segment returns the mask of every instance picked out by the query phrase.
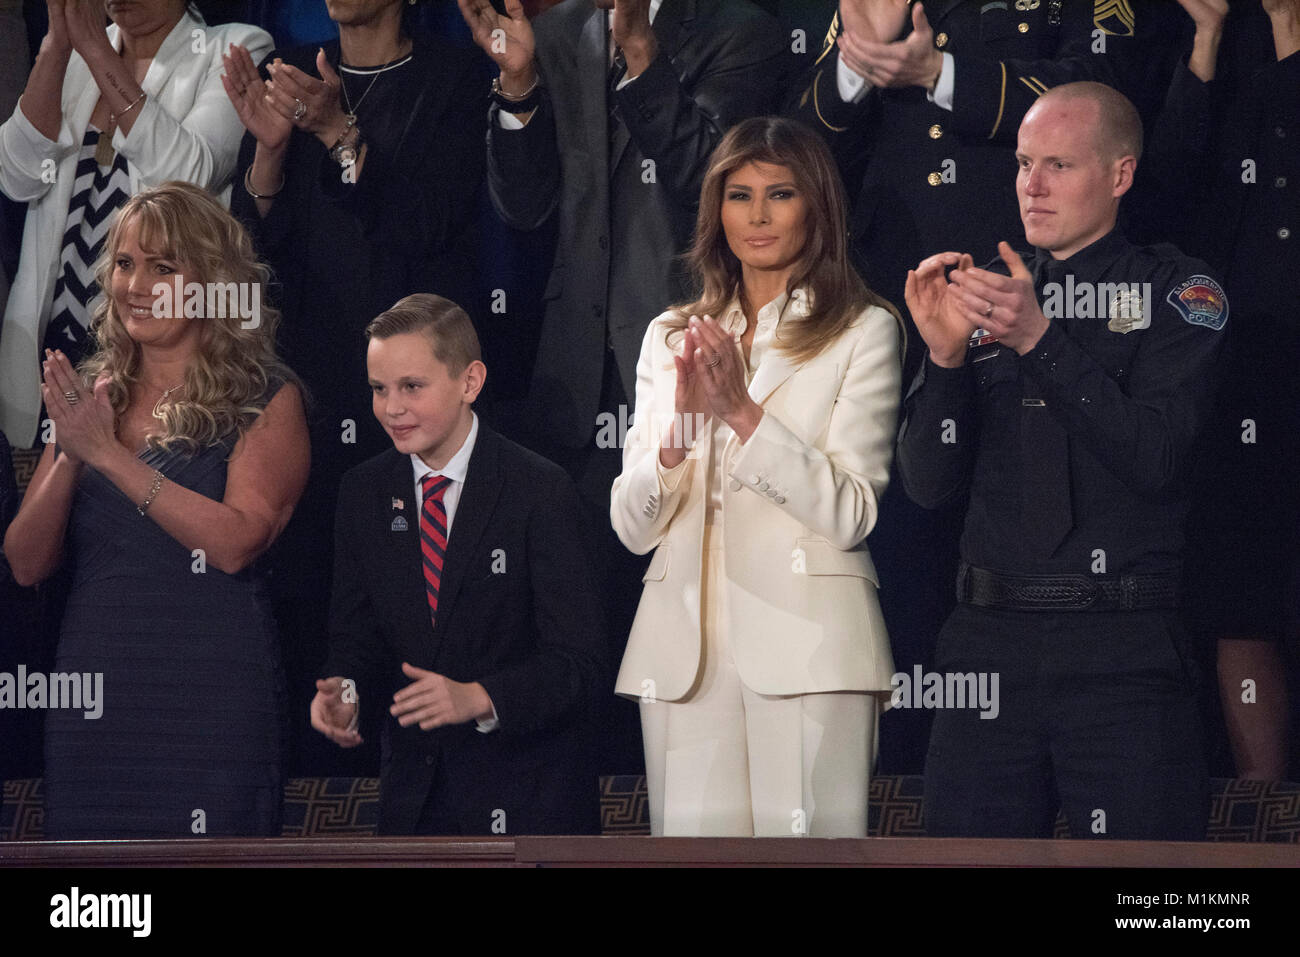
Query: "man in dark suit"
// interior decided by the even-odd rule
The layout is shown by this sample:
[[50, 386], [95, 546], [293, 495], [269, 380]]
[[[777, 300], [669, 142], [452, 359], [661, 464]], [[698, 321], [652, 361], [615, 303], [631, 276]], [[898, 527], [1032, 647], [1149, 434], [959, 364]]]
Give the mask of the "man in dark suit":
[[[774, 109], [781, 97], [790, 41], [776, 20], [747, 0], [566, 0], [530, 22], [518, 0], [505, 0], [503, 16], [486, 0], [459, 0], [476, 41], [500, 68], [490, 111], [488, 146], [489, 190], [500, 217], [517, 229], [534, 230], [558, 216], [558, 247], [544, 295], [545, 313], [527, 403], [528, 439], [572, 475], [600, 537], [600, 567], [614, 654], [620, 655], [634, 616], [645, 561], [629, 555], [613, 534], [608, 521], [610, 487], [621, 470], [621, 445], [628, 426], [642, 340], [650, 321], [669, 305], [687, 299], [687, 278], [677, 257], [691, 242], [701, 182], [711, 153], [731, 124]], [[605, 760], [613, 767], [634, 771], [641, 761], [637, 712], [626, 703], [610, 701]]]
[[384, 728], [380, 832], [388, 834], [590, 833], [597, 830], [598, 785], [590, 747], [590, 706], [596, 693], [608, 689], [599, 604], [578, 500], [570, 480], [557, 466], [494, 433], [479, 422], [471, 407], [486, 378], [472, 322], [460, 307], [436, 295], [407, 296], [369, 325], [367, 362], [375, 413], [395, 447], [349, 471], [342, 481], [338, 503], [330, 655], [311, 707], [312, 726], [345, 748], [360, 743], [358, 697], [395, 692]]

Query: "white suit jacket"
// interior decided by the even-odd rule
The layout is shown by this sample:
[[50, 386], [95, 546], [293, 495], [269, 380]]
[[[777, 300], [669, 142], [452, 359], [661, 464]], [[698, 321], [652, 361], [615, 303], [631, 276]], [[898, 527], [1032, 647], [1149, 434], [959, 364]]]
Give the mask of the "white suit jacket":
[[[40, 403], [39, 350], [49, 318], [79, 151], [100, 93], [85, 61], [74, 51], [66, 70], [61, 99], [63, 115], [57, 142], [45, 138], [22, 113], [21, 104], [0, 128], [0, 189], [14, 201], [28, 203], [19, 265], [0, 330], [0, 426], [14, 447], [28, 447], [35, 441]], [[246, 24], [209, 25], [187, 10], [160, 46], [140, 86], [147, 95], [129, 135], [117, 128], [112, 144], [126, 159], [132, 193], [172, 180], [186, 180], [213, 191], [228, 206], [232, 178], [244, 129], [221, 84], [222, 56], [232, 42], [245, 46], [256, 64], [270, 52], [274, 43], [267, 32]], [[119, 29], [114, 23], [107, 31], [110, 42], [118, 49]]]
[[[838, 339], [812, 360], [796, 364], [774, 345], [761, 357], [748, 391], [765, 413], [747, 443], [731, 434], [723, 453], [722, 528], [730, 641], [739, 675], [746, 686], [761, 694], [784, 695], [838, 691], [889, 691], [893, 659], [877, 596], [878, 578], [864, 540], [876, 521], [894, 446], [901, 377], [898, 326], [887, 310], [869, 306]], [[655, 549], [616, 684], [616, 693], [673, 702], [683, 697], [694, 683], [701, 660], [701, 592], [702, 552], [712, 428], [704, 428], [680, 470], [664, 471], [658, 464], [659, 443], [673, 413], [676, 373], [665, 333], [666, 312], [647, 329], [638, 365], [635, 416], [624, 447], [622, 472], [612, 487], [611, 520], [623, 544], [640, 555]], [[808, 299], [797, 289], [777, 328], [805, 319]]]

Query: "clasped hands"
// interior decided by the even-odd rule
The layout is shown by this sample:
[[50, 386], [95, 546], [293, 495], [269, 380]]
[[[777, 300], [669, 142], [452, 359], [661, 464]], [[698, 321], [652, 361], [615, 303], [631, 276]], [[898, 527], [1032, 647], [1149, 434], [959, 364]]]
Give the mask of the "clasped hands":
[[[446, 725], [452, 725], [490, 718], [493, 714], [493, 704], [485, 689], [479, 682], [463, 683], [403, 662], [402, 671], [412, 682], [396, 693], [389, 711], [403, 728], [418, 724], [423, 731]], [[310, 706], [311, 726], [343, 748], [351, 748], [363, 742], [354, 725], [359, 705], [354, 693], [350, 701], [343, 697], [344, 679], [338, 676], [316, 681], [317, 693]]]
[[[1009, 276], [974, 267], [970, 254], [946, 252], [929, 257], [908, 273], [905, 288], [905, 299], [918, 331], [929, 348], [931, 360], [938, 366], [954, 368], [964, 363], [967, 344], [974, 331], [982, 328], [1022, 356], [1035, 346], [1049, 325], [1037, 302], [1031, 273], [1007, 242], [999, 242], [999, 254], [1010, 272]], [[945, 269], [954, 267], [945, 278]]]
[[107, 38], [107, 25], [104, 3], [100, 0], [46, 0], [48, 22], [47, 41], [59, 50], [74, 50], [89, 62], [93, 54], [105, 52], [115, 53]]
[[714, 414], [725, 422], [743, 443], [752, 435], [763, 415], [763, 408], [749, 395], [741, 354], [735, 340], [712, 318], [691, 316], [684, 331], [680, 354], [674, 354], [676, 376], [674, 421], [661, 441], [660, 462], [669, 469], [685, 459], [687, 441], [679, 432], [685, 422], [691, 419], [706, 421]]
[[917, 86], [932, 90], [937, 82], [943, 66], [943, 55], [935, 46], [933, 32], [921, 3], [914, 3], [911, 10], [912, 32], [904, 39], [898, 39], [908, 19], [908, 0], [840, 0], [841, 34], [837, 42], [843, 62], [851, 69], [868, 80], [873, 86], [894, 88]]
[[117, 446], [116, 415], [109, 397], [109, 376], [105, 373], [100, 375], [92, 388], [88, 388], [62, 352], [47, 350], [42, 366], [43, 376], [41, 391], [46, 410], [54, 425], [54, 436], [63, 454], [74, 463], [99, 464], [104, 454]]

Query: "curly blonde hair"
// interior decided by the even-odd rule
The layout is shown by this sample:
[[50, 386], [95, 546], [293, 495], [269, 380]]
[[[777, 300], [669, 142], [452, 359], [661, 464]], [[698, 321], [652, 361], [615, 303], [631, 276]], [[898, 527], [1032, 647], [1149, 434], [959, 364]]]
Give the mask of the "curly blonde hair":
[[153, 255], [183, 263], [186, 283], [197, 281], [221, 295], [219, 315], [190, 320], [203, 322], [198, 351], [185, 373], [182, 390], [175, 399], [162, 398], [152, 412], [162, 428], [147, 439], [151, 448], [170, 449], [179, 443], [192, 452], [216, 444], [235, 431], [242, 436], [261, 413], [269, 384], [275, 379], [302, 386], [275, 352], [275, 333], [279, 317], [276, 310], [262, 303], [256, 325], [243, 328], [234, 289], [256, 287], [263, 301], [270, 276], [268, 268], [256, 259], [248, 232], [210, 193], [190, 183], [173, 181], [137, 193], [123, 204], [94, 269], [102, 295], [95, 307], [90, 325], [98, 350], [79, 365], [79, 373], [91, 384], [103, 373], [109, 377], [108, 395], [119, 417], [130, 405], [130, 387], [138, 381], [142, 349], [128, 334], [110, 292], [122, 238], [128, 224], [139, 223], [138, 245]]

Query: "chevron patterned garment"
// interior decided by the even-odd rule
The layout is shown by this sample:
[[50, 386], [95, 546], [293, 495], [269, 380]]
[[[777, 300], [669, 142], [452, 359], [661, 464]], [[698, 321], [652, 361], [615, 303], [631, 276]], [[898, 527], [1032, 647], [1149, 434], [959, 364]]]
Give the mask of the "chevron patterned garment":
[[132, 192], [125, 157], [115, 153], [110, 167], [99, 167], [95, 156], [100, 131], [91, 125], [87, 130], [79, 154], [72, 197], [69, 203], [58, 276], [45, 338], [45, 347], [62, 350], [74, 365], [85, 356], [89, 347], [90, 305], [100, 291], [95, 281], [93, 268], [113, 221], [113, 215], [125, 202]]

